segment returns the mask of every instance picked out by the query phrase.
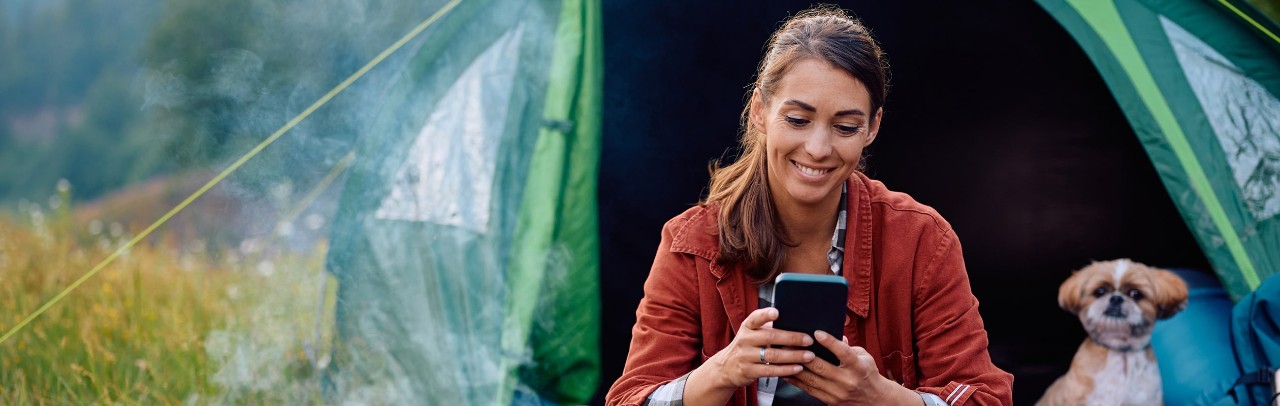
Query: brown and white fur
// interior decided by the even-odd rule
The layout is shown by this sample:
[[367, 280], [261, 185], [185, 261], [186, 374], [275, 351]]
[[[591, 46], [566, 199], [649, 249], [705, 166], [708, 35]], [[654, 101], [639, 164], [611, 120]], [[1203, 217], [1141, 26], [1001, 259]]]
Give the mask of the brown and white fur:
[[1078, 316], [1089, 336], [1078, 349], [1067, 373], [1052, 384], [1036, 405], [1162, 405], [1162, 384], [1154, 353], [1150, 345], [1152, 328], [1156, 320], [1170, 317], [1185, 308], [1188, 292], [1183, 280], [1171, 272], [1151, 267], [1125, 259], [1093, 263], [1077, 271], [1060, 286], [1058, 300], [1061, 308]]

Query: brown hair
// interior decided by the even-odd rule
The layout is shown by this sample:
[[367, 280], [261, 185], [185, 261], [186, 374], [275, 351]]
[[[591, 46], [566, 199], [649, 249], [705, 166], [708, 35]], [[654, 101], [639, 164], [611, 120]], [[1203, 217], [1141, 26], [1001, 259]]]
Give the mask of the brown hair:
[[[720, 168], [718, 161], [712, 161], [709, 193], [703, 204], [714, 203], [721, 205], [718, 220], [720, 254], [717, 262], [723, 264], [746, 262], [748, 275], [759, 281], [770, 280], [781, 271], [784, 246], [795, 246], [788, 239], [777, 215], [768, 184], [765, 136], [751, 124], [750, 116], [752, 97], [748, 96], [740, 121], [740, 155], [734, 163]], [[749, 87], [750, 93], [759, 92], [762, 101], [767, 103], [781, 78], [797, 61], [811, 59], [824, 61], [851, 74], [865, 85], [871, 97], [871, 116], [873, 120], [885, 100], [888, 84], [888, 62], [867, 28], [840, 8], [829, 6], [816, 6], [789, 18], [770, 38], [765, 54], [758, 67], [756, 81]]]

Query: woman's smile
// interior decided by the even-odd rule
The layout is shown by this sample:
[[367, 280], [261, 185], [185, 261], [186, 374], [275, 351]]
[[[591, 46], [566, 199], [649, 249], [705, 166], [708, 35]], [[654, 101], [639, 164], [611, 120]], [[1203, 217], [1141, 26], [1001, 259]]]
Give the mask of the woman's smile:
[[824, 169], [820, 169], [813, 167], [804, 165], [792, 160], [791, 163], [800, 173], [806, 177], [816, 180], [823, 180], [827, 174], [831, 172], [831, 168]]

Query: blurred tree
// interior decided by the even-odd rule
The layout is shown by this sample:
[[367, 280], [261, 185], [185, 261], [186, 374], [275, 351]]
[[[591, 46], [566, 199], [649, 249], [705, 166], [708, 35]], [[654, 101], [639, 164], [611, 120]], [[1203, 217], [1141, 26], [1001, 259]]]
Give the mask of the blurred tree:
[[[0, 0], [0, 203], [48, 198], [59, 178], [67, 178], [77, 189], [77, 198], [90, 199], [108, 191], [166, 171], [219, 168], [237, 158], [354, 71], [438, 7], [444, 1], [373, 0], [362, 2], [343, 0], [149, 0], [122, 2], [107, 0]], [[302, 186], [324, 174], [348, 150], [361, 122], [376, 113], [379, 75], [394, 75], [394, 58], [310, 118], [232, 177], [243, 186], [258, 189], [288, 181]]]
[[149, 109], [160, 124], [154, 128], [165, 132], [168, 151], [181, 166], [202, 165], [219, 155], [229, 139], [246, 135], [244, 126], [236, 126], [237, 119], [258, 97], [265, 63], [250, 50], [260, 28], [255, 22], [261, 13], [252, 0], [232, 0], [213, 2], [194, 0], [166, 0], [161, 18], [148, 35], [142, 55], [148, 70], [144, 91], [144, 109]]
[[[246, 152], [341, 81], [439, 7], [440, 0], [425, 2], [390, 0], [355, 2], [343, 0], [231, 0], [213, 3], [197, 0], [165, 0], [162, 17], [149, 34], [143, 53], [146, 68], [143, 103], [152, 130], [165, 140], [167, 153], [180, 167], [205, 166], [218, 167]], [[376, 97], [349, 90], [309, 118], [232, 177], [243, 186], [258, 189], [284, 181], [304, 184], [317, 178], [350, 149], [356, 126], [373, 113]], [[356, 87], [368, 86], [374, 76], [394, 74], [395, 69], [384, 65], [378, 72], [366, 76]]]
[[1274, 21], [1280, 22], [1280, 1], [1276, 0], [1249, 0], [1250, 3], [1257, 8], [1264, 14]]
[[[30, 2], [9, 0], [0, 9], [0, 21], [11, 22], [0, 27], [0, 202], [24, 198], [40, 201], [52, 194], [57, 180], [65, 177], [81, 190], [101, 191], [116, 187], [134, 178], [115, 175], [135, 170], [133, 152], [120, 146], [132, 134], [127, 131], [141, 117], [130, 100], [137, 50], [157, 9], [154, 1], [117, 2], [105, 0], [66, 1], [60, 0]], [[142, 170], [149, 176], [154, 169]]]

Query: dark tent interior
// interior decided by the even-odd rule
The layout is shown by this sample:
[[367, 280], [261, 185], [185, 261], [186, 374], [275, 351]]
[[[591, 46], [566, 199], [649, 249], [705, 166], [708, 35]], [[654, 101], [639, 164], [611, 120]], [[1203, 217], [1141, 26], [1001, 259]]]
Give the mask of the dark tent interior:
[[[1084, 52], [1044, 10], [1030, 1], [934, 2], [855, 2], [840, 3], [868, 24], [889, 56], [892, 78], [881, 135], [869, 151], [868, 175], [937, 209], [954, 227], [962, 241], [973, 292], [980, 302], [995, 364], [1015, 375], [1014, 403], [1032, 403], [1062, 373], [1085, 335], [1076, 317], [1057, 308], [1057, 287], [1073, 271], [1095, 260], [1127, 258], [1154, 266], [1212, 272], [1118, 106]], [[697, 202], [706, 185], [708, 161], [733, 154], [742, 102], [767, 38], [780, 21], [809, 3], [756, 1], [680, 2], [612, 0], [604, 2], [605, 68], [604, 138], [599, 191], [602, 268], [602, 378], [596, 404], [622, 371], [638, 304], [663, 222]]]

